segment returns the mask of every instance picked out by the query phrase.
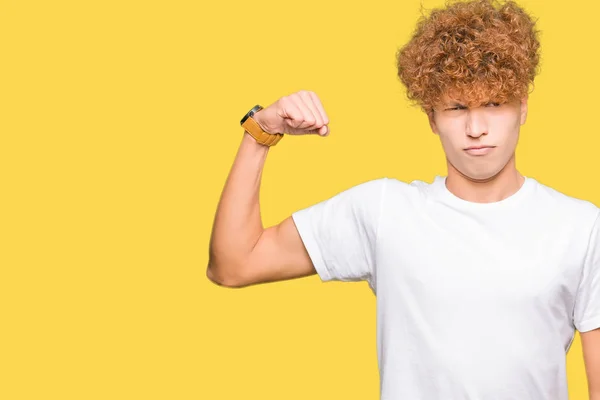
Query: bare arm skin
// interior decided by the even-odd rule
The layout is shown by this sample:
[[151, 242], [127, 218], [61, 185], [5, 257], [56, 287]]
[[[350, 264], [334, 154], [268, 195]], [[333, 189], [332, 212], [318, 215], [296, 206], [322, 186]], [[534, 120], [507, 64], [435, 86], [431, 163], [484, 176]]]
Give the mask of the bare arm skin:
[[579, 334], [581, 338], [588, 385], [589, 395], [590, 400], [600, 400], [600, 328]]
[[[258, 143], [248, 134], [244, 132], [243, 139], [224, 187], [215, 215], [210, 242], [207, 277], [216, 284], [229, 287], [242, 287], [254, 284], [297, 278], [312, 275], [316, 272], [293, 221], [291, 215], [277, 225], [264, 229], [260, 213], [259, 194], [261, 178], [266, 158], [270, 149]], [[265, 131], [271, 133], [306, 134], [319, 134], [325, 137], [328, 133], [328, 119], [317, 96], [311, 92], [302, 91], [282, 98], [270, 106], [256, 113], [254, 118]]]

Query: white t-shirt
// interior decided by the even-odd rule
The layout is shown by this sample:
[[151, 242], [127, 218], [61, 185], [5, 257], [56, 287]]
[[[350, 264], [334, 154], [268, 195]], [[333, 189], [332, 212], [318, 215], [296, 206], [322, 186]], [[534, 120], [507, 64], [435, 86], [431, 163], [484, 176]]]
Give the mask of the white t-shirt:
[[321, 202], [291, 214], [321, 280], [367, 281], [377, 298], [377, 346], [382, 400], [564, 400], [568, 398], [565, 356], [572, 342], [575, 329], [584, 332], [600, 327], [600, 235], [599, 208], [589, 202], [569, 197], [529, 177], [515, 194], [501, 201], [490, 203], [472, 203], [457, 197], [447, 189], [444, 177], [436, 177], [432, 183], [417, 181], [407, 183], [391, 178], [381, 178], [362, 183]]

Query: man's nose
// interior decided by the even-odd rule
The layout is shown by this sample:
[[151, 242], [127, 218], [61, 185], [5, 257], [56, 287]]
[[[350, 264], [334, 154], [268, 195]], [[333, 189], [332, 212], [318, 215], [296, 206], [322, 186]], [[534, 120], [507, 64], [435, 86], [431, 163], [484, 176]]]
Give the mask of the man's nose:
[[477, 138], [488, 133], [488, 127], [484, 112], [481, 107], [477, 108], [472, 108], [467, 111], [466, 130], [467, 135], [472, 137]]

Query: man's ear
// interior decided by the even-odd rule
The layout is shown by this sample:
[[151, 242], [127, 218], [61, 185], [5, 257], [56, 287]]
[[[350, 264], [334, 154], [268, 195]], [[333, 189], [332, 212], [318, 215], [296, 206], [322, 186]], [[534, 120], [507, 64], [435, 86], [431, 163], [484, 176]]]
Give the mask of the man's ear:
[[432, 109], [427, 112], [427, 114], [428, 118], [431, 129], [434, 134], [438, 135], [438, 131], [436, 122], [435, 121], [435, 117], [434, 110]]
[[527, 118], [528, 108], [528, 95], [526, 95], [521, 99], [520, 104], [520, 125], [526, 124], [525, 123]]

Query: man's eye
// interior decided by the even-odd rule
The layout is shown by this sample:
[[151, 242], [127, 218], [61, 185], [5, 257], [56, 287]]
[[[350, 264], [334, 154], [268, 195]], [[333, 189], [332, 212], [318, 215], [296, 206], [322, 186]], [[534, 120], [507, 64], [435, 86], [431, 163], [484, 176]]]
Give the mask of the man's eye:
[[500, 106], [500, 104], [495, 102], [489, 102], [491, 103], [487, 103], [486, 106], [489, 107], [496, 107]]
[[448, 111], [459, 110], [463, 110], [467, 108], [463, 106], [454, 106], [456, 107], [447, 108], [444, 110]]

